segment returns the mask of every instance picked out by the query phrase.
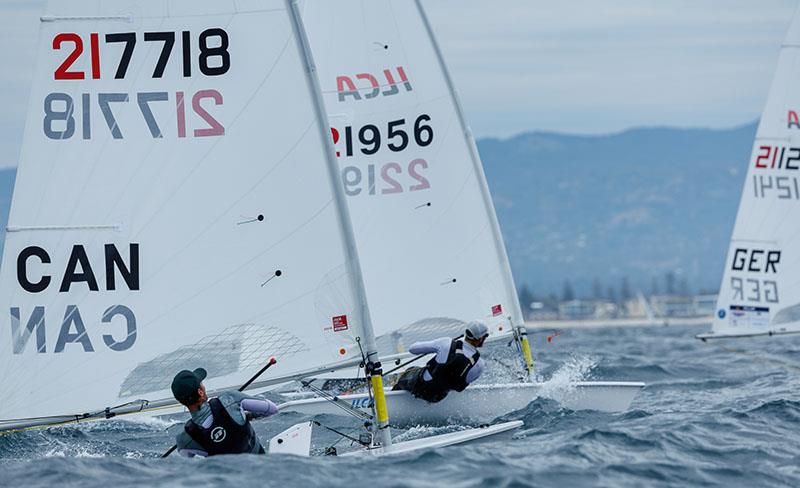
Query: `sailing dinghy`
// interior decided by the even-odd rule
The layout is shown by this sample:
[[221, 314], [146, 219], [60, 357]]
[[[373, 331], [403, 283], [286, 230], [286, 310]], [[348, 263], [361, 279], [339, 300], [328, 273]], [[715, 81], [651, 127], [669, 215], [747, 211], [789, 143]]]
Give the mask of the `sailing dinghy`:
[[[385, 393], [387, 404], [392, 413], [392, 423], [397, 426], [442, 424], [454, 422], [475, 425], [486, 423], [511, 412], [523, 410], [536, 398], [545, 398], [557, 401], [564, 407], [573, 410], [594, 410], [613, 413], [627, 410], [636, 395], [644, 385], [640, 383], [622, 382], [589, 382], [585, 387], [582, 381], [554, 388], [532, 383], [486, 384], [471, 385], [461, 393], [452, 392], [442, 401], [432, 404], [424, 403], [404, 391], [389, 391]], [[330, 401], [322, 401], [317, 397], [292, 400], [279, 405], [281, 412], [291, 411], [311, 415], [340, 415], [343, 411]], [[369, 413], [372, 403], [368, 393], [336, 395], [337, 399], [350, 407]]]
[[[348, 1], [304, 0], [300, 5], [315, 58], [343, 183], [352, 219], [373, 324], [383, 354], [400, 353], [422, 334], [454, 337], [463, 333], [465, 321], [483, 319], [491, 331], [490, 340], [516, 341], [525, 375], [531, 377], [533, 363], [523, 319], [501, 232], [475, 143], [427, 17], [419, 1], [396, 0]], [[473, 386], [434, 407], [401, 392], [386, 394], [396, 422], [413, 422], [420, 417], [415, 410], [425, 410], [424, 417], [436, 423], [456, 417], [491, 419], [522, 408], [548, 390], [540, 381]], [[556, 396], [570, 408], [626, 411], [643, 382], [583, 382], [573, 384], [574, 394]], [[307, 413], [333, 412], [338, 408], [323, 397], [288, 402], [282, 407]], [[338, 397], [360, 407], [367, 397], [359, 394]], [[472, 403], [477, 415], [465, 414], [461, 403]]]
[[[310, 51], [296, 5], [288, 0], [192, 1], [135, 0], [124, 5], [82, 0], [48, 3], [41, 23], [38, 57], [4, 249], [0, 287], [6, 340], [0, 341], [0, 431], [107, 418], [122, 414], [175, 407], [168, 385], [176, 371], [203, 365], [210, 373], [205, 382], [210, 392], [236, 388], [271, 355], [277, 359], [276, 376], [252, 384], [256, 387], [366, 363], [375, 400], [371, 440], [357, 453], [390, 454], [392, 447], [380, 367], [360, 265]], [[507, 423], [395, 444], [399, 451], [465, 442], [512, 431], [522, 422]]]
[[800, 90], [794, 83], [800, 76], [800, 9], [795, 15], [780, 50], [777, 68], [757, 131], [728, 253], [711, 332], [696, 335], [698, 339], [736, 338], [800, 333], [800, 208], [800, 94]]

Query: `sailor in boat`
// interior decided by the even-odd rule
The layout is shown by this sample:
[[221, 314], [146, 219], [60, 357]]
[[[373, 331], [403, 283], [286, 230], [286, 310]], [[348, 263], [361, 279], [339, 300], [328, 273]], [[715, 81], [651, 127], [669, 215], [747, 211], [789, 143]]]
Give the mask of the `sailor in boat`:
[[182, 432], [177, 435], [176, 442], [179, 453], [188, 457], [246, 453], [261, 454], [265, 451], [247, 417], [268, 416], [277, 413], [277, 406], [269, 400], [251, 397], [236, 391], [227, 391], [214, 398], [209, 399], [202, 381], [207, 377], [206, 369], [198, 368], [193, 371], [185, 370], [181, 371], [174, 377], [171, 387], [174, 397], [190, 411], [191, 419], [187, 421]]
[[415, 343], [408, 349], [411, 354], [424, 354], [433, 353], [435, 354], [423, 368], [411, 367], [402, 375], [393, 389], [410, 391], [415, 397], [434, 403], [441, 401], [452, 390], [460, 392], [480, 376], [484, 368], [484, 363], [478, 351], [488, 336], [488, 329], [481, 321], [472, 321], [468, 325], [463, 338], [453, 339], [445, 337], [429, 341]]

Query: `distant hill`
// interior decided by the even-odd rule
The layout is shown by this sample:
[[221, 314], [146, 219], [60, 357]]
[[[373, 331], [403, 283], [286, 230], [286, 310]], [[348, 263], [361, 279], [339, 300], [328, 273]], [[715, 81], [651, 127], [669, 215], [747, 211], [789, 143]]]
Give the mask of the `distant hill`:
[[753, 124], [728, 130], [643, 128], [605, 136], [579, 136], [540, 132], [527, 133], [506, 140], [483, 139], [478, 144], [505, 238], [517, 284], [527, 283], [540, 296], [553, 292], [560, 295], [565, 279], [570, 280], [578, 295], [588, 293], [595, 278], [618, 289], [624, 276], [628, 276], [633, 290], [651, 291], [652, 278], [657, 277], [663, 292], [665, 272], [676, 271], [676, 282], [685, 281], [693, 293], [701, 289], [717, 290], [757, 125]]
[[[560, 294], [565, 280], [569, 280], [578, 295], [589, 293], [595, 279], [618, 290], [624, 276], [630, 280], [631, 288], [649, 292], [654, 276], [662, 283], [666, 271], [677, 271], [678, 280], [685, 279], [692, 290], [717, 290], [757, 124], [727, 130], [643, 128], [605, 136], [580, 136], [541, 132], [526, 133], [509, 139], [482, 139], [478, 143], [518, 286], [527, 283], [537, 295]], [[15, 170], [0, 170], [0, 224], [6, 226]]]

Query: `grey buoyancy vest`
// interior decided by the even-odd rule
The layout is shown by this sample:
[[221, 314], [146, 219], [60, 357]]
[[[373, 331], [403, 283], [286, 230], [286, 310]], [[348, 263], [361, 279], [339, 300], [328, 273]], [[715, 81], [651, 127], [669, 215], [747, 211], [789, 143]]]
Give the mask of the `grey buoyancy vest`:
[[213, 420], [212, 425], [208, 428], [203, 428], [191, 420], [187, 421], [184, 427], [187, 434], [201, 446], [210, 456], [220, 454], [228, 454], [249, 453], [253, 452], [258, 441], [256, 434], [249, 421], [245, 419], [245, 424], [241, 425], [234, 421], [218, 398], [212, 398], [208, 402], [212, 412]]
[[[443, 364], [437, 363], [435, 357], [429, 360], [416, 383], [413, 394], [430, 402], [437, 402], [443, 399], [450, 390], [463, 391], [468, 385], [466, 378], [469, 372], [479, 359], [480, 354], [477, 350], [473, 355], [467, 356], [463, 350], [464, 346], [463, 340], [452, 340], [447, 359]], [[432, 379], [424, 382], [424, 371], [428, 372]]]

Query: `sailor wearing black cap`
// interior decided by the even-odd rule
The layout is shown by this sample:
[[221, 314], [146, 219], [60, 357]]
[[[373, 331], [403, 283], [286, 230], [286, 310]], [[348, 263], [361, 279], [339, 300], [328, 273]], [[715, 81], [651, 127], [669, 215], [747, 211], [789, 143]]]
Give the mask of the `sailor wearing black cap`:
[[190, 411], [191, 419], [187, 421], [182, 432], [177, 435], [178, 452], [185, 456], [209, 456], [219, 454], [264, 453], [264, 449], [260, 443], [254, 430], [247, 417], [248, 413], [254, 416], [268, 416], [278, 412], [277, 406], [269, 400], [254, 398], [235, 391], [227, 391], [214, 398], [208, 399], [203, 381], [208, 374], [202, 367], [193, 371], [185, 370], [178, 373], [173, 380], [171, 387], [174, 397]]
[[435, 353], [424, 368], [412, 367], [405, 371], [393, 389], [410, 391], [415, 397], [434, 403], [443, 400], [451, 390], [461, 392], [481, 375], [484, 365], [477, 348], [482, 347], [489, 334], [486, 325], [479, 321], [468, 322], [463, 339], [452, 339], [445, 337], [430, 341], [414, 343], [408, 350], [413, 354]]

